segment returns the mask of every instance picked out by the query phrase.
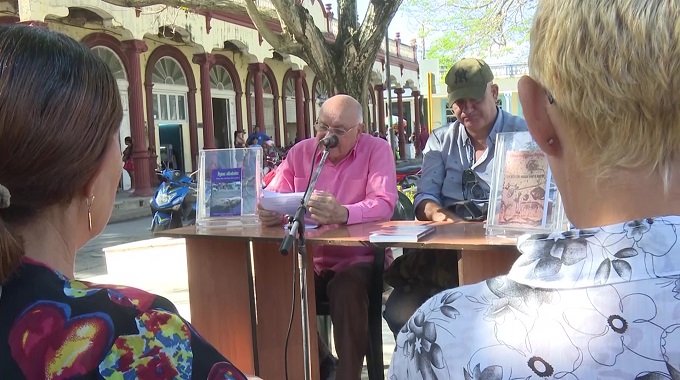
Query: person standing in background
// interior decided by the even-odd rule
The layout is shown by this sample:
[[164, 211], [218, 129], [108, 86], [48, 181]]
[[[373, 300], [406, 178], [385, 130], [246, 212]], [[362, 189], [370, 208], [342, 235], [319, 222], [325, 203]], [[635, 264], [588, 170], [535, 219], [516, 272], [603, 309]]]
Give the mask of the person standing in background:
[[122, 160], [124, 163], [123, 168], [128, 174], [130, 178], [131, 183], [130, 192], [134, 192], [135, 188], [134, 175], [134, 163], [132, 159], [133, 146], [133, 142], [131, 137], [127, 136], [124, 140], [126, 147], [122, 154]]
[[252, 133], [249, 135], [247, 140], [250, 142], [254, 139], [253, 138], [257, 139], [257, 145], [262, 146], [263, 146], [265, 142], [271, 139], [266, 133], [262, 132], [259, 126], [255, 126]]
[[429, 136], [428, 128], [426, 125], [422, 125], [424, 126], [421, 126], [421, 130], [418, 141], [415, 143], [417, 143], [419, 147], [419, 151], [422, 153], [424, 150], [426, 146]]
[[246, 147], [246, 143], [243, 136], [244, 136], [244, 132], [242, 130], [238, 130], [234, 132], [234, 147], [237, 148], [244, 148]]

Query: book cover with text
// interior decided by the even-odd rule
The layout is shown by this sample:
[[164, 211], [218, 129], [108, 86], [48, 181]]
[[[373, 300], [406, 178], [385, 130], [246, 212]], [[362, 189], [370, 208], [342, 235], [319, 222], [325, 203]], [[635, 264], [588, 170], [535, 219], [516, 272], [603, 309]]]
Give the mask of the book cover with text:
[[543, 152], [529, 151], [508, 151], [506, 156], [503, 180], [501, 200], [498, 224], [531, 227], [540, 227], [544, 225], [544, 212], [546, 208], [546, 186], [548, 179], [548, 162]]
[[229, 216], [240, 216], [242, 212], [242, 168], [219, 168], [211, 170], [210, 209], [210, 217]]

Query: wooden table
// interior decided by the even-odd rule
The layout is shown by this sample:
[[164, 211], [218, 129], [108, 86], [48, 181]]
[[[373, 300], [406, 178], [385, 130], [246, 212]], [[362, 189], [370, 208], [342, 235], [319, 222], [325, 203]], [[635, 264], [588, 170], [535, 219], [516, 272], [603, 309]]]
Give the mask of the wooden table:
[[[186, 239], [188, 281], [192, 324], [216, 348], [244, 372], [253, 373], [266, 380], [284, 379], [284, 349], [291, 308], [295, 310], [288, 350], [288, 365], [289, 379], [304, 379], [302, 339], [302, 323], [300, 316], [299, 286], [295, 281], [294, 270], [297, 266], [296, 254], [281, 255], [278, 249], [285, 232], [281, 227], [256, 227], [199, 229], [188, 227], [162, 232], [155, 235]], [[392, 247], [457, 250], [459, 257], [459, 279], [462, 284], [474, 283], [507, 272], [517, 256], [514, 239], [486, 237], [484, 227], [478, 223], [432, 223], [438, 230], [417, 243], [393, 243], [380, 245]], [[383, 222], [344, 226], [326, 226], [305, 232], [310, 245], [375, 246], [368, 242], [368, 233], [382, 227], [397, 224], [407, 224], [415, 222]], [[307, 280], [310, 318], [307, 322], [311, 333], [311, 353], [317, 352], [314, 283], [311, 253], [308, 258]], [[311, 355], [313, 380], [319, 378], [318, 355]], [[296, 297], [293, 305], [293, 291]]]

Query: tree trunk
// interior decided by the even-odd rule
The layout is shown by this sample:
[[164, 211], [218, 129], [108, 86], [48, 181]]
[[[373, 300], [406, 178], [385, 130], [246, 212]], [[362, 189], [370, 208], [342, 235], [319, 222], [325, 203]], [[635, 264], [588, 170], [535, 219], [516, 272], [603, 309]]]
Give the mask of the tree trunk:
[[338, 1], [339, 29], [334, 40], [330, 40], [328, 34], [321, 31], [306, 8], [294, 0], [270, 0], [275, 9], [282, 28], [282, 34], [273, 32], [268, 26], [265, 20], [269, 15], [265, 16], [258, 8], [254, 0], [244, 0], [244, 4], [236, 3], [230, 0], [103, 0], [108, 3], [120, 6], [137, 7], [160, 4], [197, 10], [231, 12], [236, 8], [244, 6], [253, 23], [264, 39], [278, 52], [297, 56], [306, 62], [312, 70], [327, 86], [331, 92], [349, 94], [362, 104], [365, 124], [370, 124], [368, 106], [368, 84], [372, 67], [384, 39], [388, 24], [395, 14], [402, 0], [382, 1], [371, 0], [363, 24], [357, 23], [357, 13], [356, 0], [342, 0]]
[[334, 82], [329, 83], [329, 87], [335, 89], [335, 94], [346, 94], [353, 97], [362, 105], [364, 124], [368, 125], [370, 121], [368, 107], [368, 86], [370, 71], [363, 64], [342, 66], [339, 64], [337, 68], [337, 75], [329, 79]]

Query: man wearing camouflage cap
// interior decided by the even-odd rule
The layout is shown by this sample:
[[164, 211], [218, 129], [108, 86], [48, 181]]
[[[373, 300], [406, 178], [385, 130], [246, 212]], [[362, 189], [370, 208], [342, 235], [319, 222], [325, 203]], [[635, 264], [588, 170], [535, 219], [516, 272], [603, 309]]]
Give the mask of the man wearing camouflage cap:
[[[504, 132], [527, 131], [525, 120], [500, 109], [497, 105], [499, 87], [493, 83], [494, 76], [488, 65], [482, 59], [466, 58], [455, 63], [444, 78], [447, 85], [448, 99], [457, 119], [454, 123], [434, 130], [429, 139], [423, 152], [422, 178], [418, 182], [414, 205], [417, 219], [428, 221], [461, 221], [463, 217], [471, 217], [465, 201], [488, 199], [495, 149], [496, 134]], [[424, 250], [416, 254], [406, 254], [396, 260], [386, 274], [386, 280], [395, 288], [387, 301], [384, 316], [393, 332], [397, 332], [420, 305], [432, 295], [458, 284], [456, 255], [450, 253], [442, 255], [432, 250]], [[439, 269], [446, 273], [435, 273]]]

